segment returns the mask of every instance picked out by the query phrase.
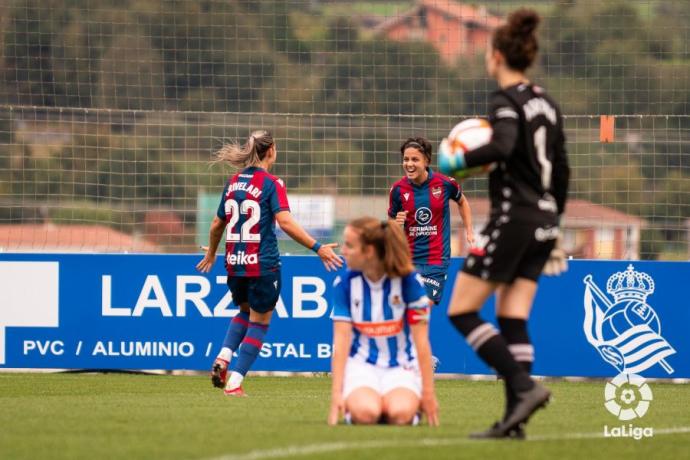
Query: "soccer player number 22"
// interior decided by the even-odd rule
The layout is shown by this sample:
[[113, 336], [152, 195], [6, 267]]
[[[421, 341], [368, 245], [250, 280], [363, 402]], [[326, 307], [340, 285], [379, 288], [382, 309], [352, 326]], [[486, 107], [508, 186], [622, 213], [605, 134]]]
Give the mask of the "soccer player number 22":
[[[240, 206], [235, 199], [228, 199], [225, 203], [225, 212], [230, 215], [230, 220], [228, 224], [227, 237], [228, 242], [260, 242], [260, 233], [251, 233], [251, 229], [260, 221], [260, 207], [258, 202], [251, 200], [243, 200]], [[241, 226], [240, 233], [234, 233], [234, 228], [240, 217], [240, 213], [250, 216]]]

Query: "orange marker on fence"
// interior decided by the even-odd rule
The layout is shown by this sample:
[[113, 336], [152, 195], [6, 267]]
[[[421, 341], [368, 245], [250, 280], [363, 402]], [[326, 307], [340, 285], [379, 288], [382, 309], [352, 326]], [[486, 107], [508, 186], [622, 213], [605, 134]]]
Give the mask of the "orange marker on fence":
[[601, 115], [600, 120], [600, 142], [607, 143], [614, 142], [615, 126], [615, 116]]

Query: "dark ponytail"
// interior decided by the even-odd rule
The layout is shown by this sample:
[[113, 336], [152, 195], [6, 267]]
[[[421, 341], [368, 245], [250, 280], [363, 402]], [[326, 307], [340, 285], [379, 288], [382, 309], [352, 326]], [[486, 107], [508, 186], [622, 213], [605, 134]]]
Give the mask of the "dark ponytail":
[[514, 70], [523, 71], [530, 67], [536, 58], [538, 50], [538, 43], [535, 32], [540, 22], [540, 18], [537, 12], [531, 9], [522, 8], [515, 11], [509, 15], [507, 23], [497, 28], [494, 32], [492, 42], [493, 49], [498, 50], [505, 58], [508, 66]]

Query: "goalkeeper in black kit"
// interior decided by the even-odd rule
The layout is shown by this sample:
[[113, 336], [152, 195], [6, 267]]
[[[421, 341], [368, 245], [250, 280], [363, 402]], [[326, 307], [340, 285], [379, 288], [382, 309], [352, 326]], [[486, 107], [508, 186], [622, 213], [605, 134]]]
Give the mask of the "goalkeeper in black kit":
[[[557, 248], [559, 233], [559, 220], [565, 208], [569, 176], [562, 117], [559, 108], [543, 89], [531, 83], [525, 76], [525, 71], [535, 60], [538, 48], [535, 31], [540, 19], [535, 11], [523, 9], [511, 13], [507, 23], [495, 30], [486, 57], [487, 73], [496, 80], [500, 88], [491, 96], [489, 120], [493, 129], [492, 142], [463, 155], [451, 155], [440, 152], [440, 171], [451, 176], [461, 170], [496, 163], [489, 177], [491, 211], [489, 222], [466, 259], [464, 266], [456, 281], [448, 314], [451, 322], [480, 357], [504, 379], [507, 401], [504, 416], [486, 431], [472, 434], [474, 438], [524, 438], [524, 426], [533, 413], [548, 402], [551, 392], [530, 377], [535, 352], [527, 333], [527, 323], [541, 273], [558, 274], [565, 269], [565, 253]], [[499, 330], [479, 317], [478, 313], [484, 303], [495, 292], [497, 296], [496, 304]]]

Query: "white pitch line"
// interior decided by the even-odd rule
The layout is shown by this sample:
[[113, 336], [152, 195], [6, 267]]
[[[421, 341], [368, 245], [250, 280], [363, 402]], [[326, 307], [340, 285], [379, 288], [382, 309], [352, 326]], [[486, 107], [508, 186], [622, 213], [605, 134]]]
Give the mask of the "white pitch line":
[[[341, 451], [375, 449], [399, 447], [436, 447], [454, 445], [476, 444], [480, 443], [495, 442], [490, 440], [483, 441], [464, 438], [422, 438], [415, 440], [381, 440], [336, 442], [317, 444], [298, 445], [288, 446], [265, 450], [256, 450], [241, 454], [231, 454], [214, 457], [207, 460], [258, 460], [294, 457]], [[588, 433], [567, 433], [560, 435], [543, 435], [529, 436], [524, 442], [537, 442], [605, 438], [603, 431]], [[668, 428], [654, 429], [654, 436], [690, 433], [690, 427], [674, 427]], [[497, 441], [501, 442], [513, 442], [518, 443], [522, 441]]]

